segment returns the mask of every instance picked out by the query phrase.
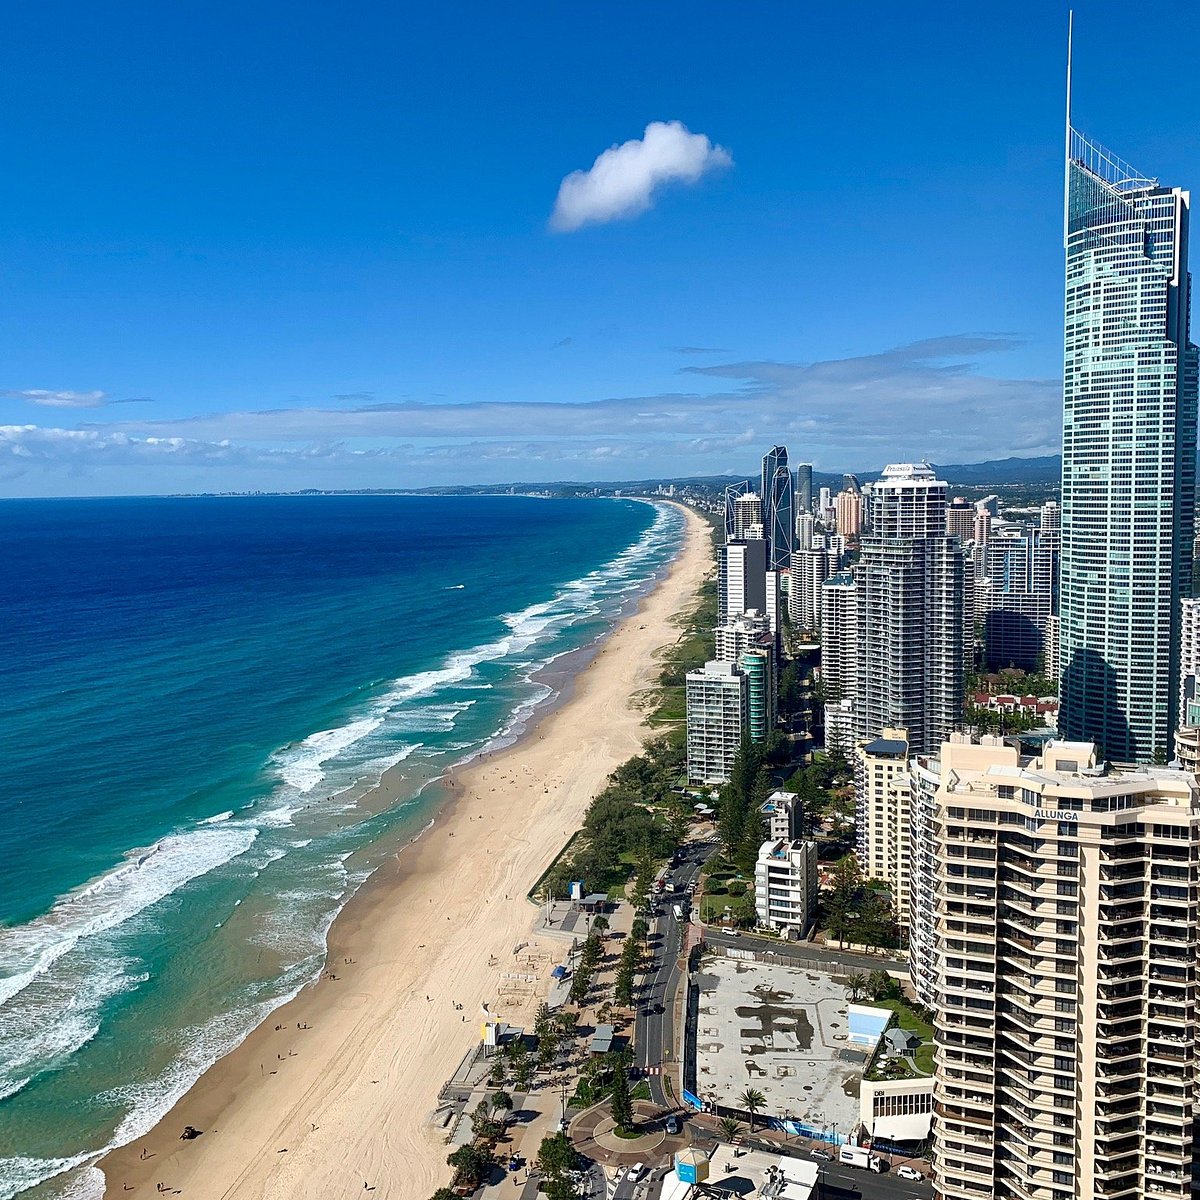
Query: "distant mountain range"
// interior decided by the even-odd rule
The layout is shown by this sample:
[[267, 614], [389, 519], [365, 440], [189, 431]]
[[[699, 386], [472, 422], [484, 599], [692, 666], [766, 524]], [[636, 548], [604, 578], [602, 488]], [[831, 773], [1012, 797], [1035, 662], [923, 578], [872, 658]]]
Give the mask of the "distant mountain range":
[[1059, 483], [1061, 476], [1062, 462], [1061, 455], [1048, 455], [1039, 457], [1025, 458], [1012, 457], [970, 464], [936, 465], [935, 469], [940, 477], [952, 484], [988, 485], [995, 484], [1044, 484]]

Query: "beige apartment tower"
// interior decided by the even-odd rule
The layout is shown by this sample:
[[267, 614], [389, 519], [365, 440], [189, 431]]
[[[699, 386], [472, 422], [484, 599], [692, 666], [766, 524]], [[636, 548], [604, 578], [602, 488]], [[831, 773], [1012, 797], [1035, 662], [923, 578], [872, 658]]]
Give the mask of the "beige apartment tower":
[[1092, 743], [1050, 742], [1040, 758], [1019, 759], [1011, 746], [972, 745], [960, 734], [941, 747], [928, 827], [935, 863], [933, 993], [938, 1038], [933, 1135], [936, 1194], [942, 1200], [1078, 1200], [1082, 1197], [1144, 1200], [1191, 1197], [1196, 1083], [1196, 944], [1200, 874], [1200, 789], [1192, 774], [1165, 769], [1116, 770], [1098, 760]]
[[907, 920], [909, 908], [910, 820], [910, 789], [907, 730], [887, 728], [879, 737], [856, 743], [853, 759], [857, 836], [856, 850], [859, 863], [865, 877], [888, 884], [891, 889], [896, 917], [902, 922]]

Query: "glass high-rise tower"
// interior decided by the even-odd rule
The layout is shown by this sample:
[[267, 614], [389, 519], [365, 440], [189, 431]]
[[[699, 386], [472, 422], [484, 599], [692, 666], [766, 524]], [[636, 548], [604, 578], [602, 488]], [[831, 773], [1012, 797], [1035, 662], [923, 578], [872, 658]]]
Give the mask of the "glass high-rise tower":
[[1104, 758], [1128, 762], [1167, 761], [1177, 716], [1180, 599], [1190, 591], [1196, 474], [1197, 351], [1189, 339], [1188, 192], [1146, 177], [1072, 129], [1068, 117], [1064, 240], [1066, 252], [1060, 621], [1062, 689], [1059, 729], [1068, 740], [1096, 741]]
[[764, 531], [768, 546], [768, 570], [786, 570], [789, 566], [795, 538], [793, 479], [788, 463], [787, 450], [782, 446], [773, 446], [764, 457], [762, 464], [761, 491]]

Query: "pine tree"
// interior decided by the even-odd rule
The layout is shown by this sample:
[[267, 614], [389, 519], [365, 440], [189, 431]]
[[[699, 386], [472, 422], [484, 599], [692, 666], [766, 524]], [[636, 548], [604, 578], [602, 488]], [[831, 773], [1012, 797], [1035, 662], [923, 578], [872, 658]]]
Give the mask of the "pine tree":
[[632, 1132], [634, 1125], [633, 1109], [629, 1086], [627, 1071], [622, 1067], [617, 1070], [612, 1091], [612, 1115], [618, 1130], [626, 1133]]

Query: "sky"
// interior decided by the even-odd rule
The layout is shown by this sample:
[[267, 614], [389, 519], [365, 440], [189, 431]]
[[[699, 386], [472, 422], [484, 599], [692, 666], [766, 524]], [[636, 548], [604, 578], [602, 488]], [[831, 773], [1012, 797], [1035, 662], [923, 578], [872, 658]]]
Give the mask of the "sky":
[[[626, 479], [748, 472], [771, 443], [824, 470], [869, 470], [900, 459], [953, 463], [1057, 452], [1061, 425], [1062, 158], [1066, 5], [1044, 0], [978, 6], [955, 3], [491, 3], [81, 3], [47, 0], [8, 8], [0, 59], [0, 497]], [[1075, 13], [1075, 125], [1147, 173], [1186, 187], [1200, 182], [1200, 123], [1190, 80], [1200, 33], [1200, 6], [1177, 6], [1169, 38], [1160, 21], [1130, 21], [1128, 3], [1080, 0]]]

